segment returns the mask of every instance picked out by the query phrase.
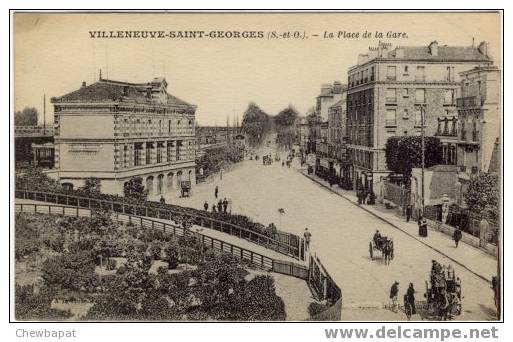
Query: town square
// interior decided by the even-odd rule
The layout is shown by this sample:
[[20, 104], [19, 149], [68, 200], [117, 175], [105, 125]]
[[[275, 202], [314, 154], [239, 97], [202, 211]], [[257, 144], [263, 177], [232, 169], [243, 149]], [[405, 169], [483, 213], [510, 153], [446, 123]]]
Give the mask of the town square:
[[[167, 13], [139, 15], [75, 14], [96, 25], [75, 24], [66, 14], [17, 13], [14, 17], [14, 45], [19, 61], [15, 68], [13, 210], [14, 318], [18, 321], [217, 321], [429, 321], [501, 321], [502, 306], [502, 94], [500, 30], [498, 13], [436, 14], [391, 13], [271, 14], [207, 14]], [[51, 48], [64, 48], [69, 54], [31, 54]], [[66, 35], [56, 28], [70, 27]], [[471, 30], [479, 21], [484, 28]], [[376, 22], [388, 23], [378, 30]]]

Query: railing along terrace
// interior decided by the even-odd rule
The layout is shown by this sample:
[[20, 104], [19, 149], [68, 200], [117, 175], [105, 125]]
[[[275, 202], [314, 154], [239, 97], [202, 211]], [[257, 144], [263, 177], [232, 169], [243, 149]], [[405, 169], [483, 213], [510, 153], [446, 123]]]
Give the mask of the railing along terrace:
[[[242, 261], [266, 271], [271, 271], [303, 279], [308, 279], [308, 268], [305, 266], [285, 261], [274, 259], [261, 254], [200, 233], [191, 231], [180, 226], [162, 222], [130, 214], [115, 213], [112, 218], [119, 223], [137, 226], [143, 229], [156, 229], [177, 236], [188, 236], [195, 237], [205, 246], [226, 253], [230, 254]], [[15, 209], [16, 213], [46, 214], [79, 217], [91, 217], [92, 208], [69, 207], [64, 205], [21, 203], [15, 203]]]
[[275, 239], [265, 235], [232, 223], [209, 217], [203, 216], [199, 214], [165, 208], [161, 208], [93, 198], [58, 193], [23, 190], [16, 190], [14, 195], [18, 198], [40, 201], [76, 207], [94, 209], [96, 208], [110, 210], [114, 212], [170, 220], [177, 216], [185, 216], [192, 220], [193, 224], [203, 227], [209, 228], [238, 237], [299, 260], [304, 260], [304, 248], [302, 239], [293, 234], [278, 231]]
[[54, 135], [54, 127], [52, 126], [15, 126], [14, 131], [16, 137], [25, 136], [50, 136]]

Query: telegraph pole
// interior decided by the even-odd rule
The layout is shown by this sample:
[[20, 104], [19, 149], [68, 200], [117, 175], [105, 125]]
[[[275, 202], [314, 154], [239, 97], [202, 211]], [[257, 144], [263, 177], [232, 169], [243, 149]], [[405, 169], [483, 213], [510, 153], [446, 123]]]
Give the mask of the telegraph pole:
[[425, 205], [425, 193], [424, 184], [425, 162], [425, 108], [426, 104], [420, 104], [416, 105], [420, 109], [421, 119], [421, 215], [423, 216], [424, 215]]
[[43, 108], [43, 117], [44, 115], [43, 122], [43, 134], [46, 134], [46, 96], [44, 93]]
[[425, 188], [424, 183], [425, 161], [425, 106], [421, 104], [420, 110], [421, 108], [421, 150], [422, 154], [421, 163], [421, 180], [422, 188], [421, 192], [422, 200], [422, 215], [424, 215], [425, 205]]

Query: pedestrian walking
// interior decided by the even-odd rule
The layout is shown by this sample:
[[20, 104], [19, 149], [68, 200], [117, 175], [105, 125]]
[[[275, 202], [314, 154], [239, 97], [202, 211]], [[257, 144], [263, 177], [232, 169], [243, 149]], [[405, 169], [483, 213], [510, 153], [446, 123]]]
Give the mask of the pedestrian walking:
[[216, 213], [217, 212], [215, 202], [212, 206], [212, 213]]
[[225, 214], [227, 211], [228, 206], [228, 202], [226, 198], [224, 198], [223, 205], [223, 210]]
[[415, 290], [413, 284], [414, 283], [410, 283], [406, 293], [405, 296], [406, 300], [405, 301], [405, 311], [409, 321], [411, 316], [416, 314], [415, 299]]
[[216, 185], [214, 193], [215, 195], [216, 200], [218, 198], [218, 194], [219, 190], [217, 185]]
[[459, 227], [457, 227], [453, 234], [453, 240], [454, 238], [456, 248], [457, 248], [460, 240], [461, 240], [462, 236], [462, 232]]
[[392, 303], [392, 307], [391, 308], [393, 312], [397, 312], [398, 308], [398, 297], [399, 287], [398, 289], [399, 282], [395, 281], [390, 290], [390, 298]]
[[205, 211], [208, 211], [208, 208], [209, 206], [207, 201], [205, 201], [203, 206]]
[[308, 228], [305, 228], [304, 236], [305, 244], [305, 251], [308, 251], [311, 239], [311, 234], [308, 230]]
[[412, 214], [412, 208], [411, 204], [408, 204], [406, 207], [406, 222], [409, 222], [411, 218]]
[[419, 236], [422, 237], [427, 237], [427, 220], [422, 216], [420, 216], [418, 221], [419, 231]]

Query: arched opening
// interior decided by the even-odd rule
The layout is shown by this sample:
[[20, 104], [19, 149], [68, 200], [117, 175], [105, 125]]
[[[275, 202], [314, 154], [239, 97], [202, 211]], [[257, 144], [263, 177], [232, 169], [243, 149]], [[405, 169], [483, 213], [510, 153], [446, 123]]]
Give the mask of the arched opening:
[[173, 172], [169, 172], [167, 176], [167, 190], [170, 191], [173, 187], [174, 174]]
[[189, 170], [188, 173], [188, 179], [190, 182], [192, 174], [192, 170]]
[[177, 186], [180, 188], [181, 187], [182, 177], [183, 172], [182, 171], [178, 171], [177, 174]]
[[148, 176], [146, 180], [146, 188], [148, 192], [148, 195], [153, 195], [153, 183], [154, 177], [152, 176]]
[[163, 174], [159, 174], [157, 180], [157, 192], [158, 194], [162, 194], [163, 192], [164, 184], [164, 176]]

